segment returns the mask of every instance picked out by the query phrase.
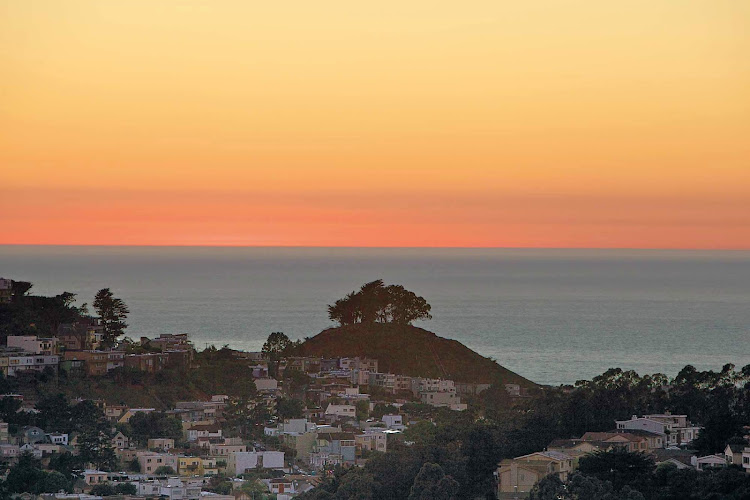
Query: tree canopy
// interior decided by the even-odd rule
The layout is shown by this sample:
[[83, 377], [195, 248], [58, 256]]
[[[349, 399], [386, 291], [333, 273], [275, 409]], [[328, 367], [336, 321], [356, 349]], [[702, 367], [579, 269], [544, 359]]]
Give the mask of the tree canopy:
[[115, 297], [109, 288], [103, 288], [97, 292], [93, 305], [95, 309], [101, 318], [104, 331], [104, 341], [111, 344], [115, 342], [117, 338], [123, 335], [125, 329], [128, 325], [125, 321], [130, 311], [122, 299]]
[[400, 285], [385, 285], [383, 280], [379, 279], [362, 285], [359, 291], [353, 291], [343, 298], [328, 306], [329, 318], [343, 326], [358, 323], [367, 324], [384, 323], [411, 324], [413, 321], [431, 319], [431, 306], [423, 297], [419, 296]]

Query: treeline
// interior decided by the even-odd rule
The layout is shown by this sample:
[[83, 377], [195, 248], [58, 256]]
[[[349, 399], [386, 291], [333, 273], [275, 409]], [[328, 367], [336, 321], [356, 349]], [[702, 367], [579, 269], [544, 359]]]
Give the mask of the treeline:
[[400, 285], [385, 285], [381, 279], [364, 284], [359, 291], [353, 291], [343, 298], [328, 306], [329, 319], [342, 325], [351, 325], [356, 323], [371, 324], [378, 322], [385, 323], [410, 324], [414, 321], [422, 319], [431, 319], [430, 311], [431, 307], [423, 297], [419, 296]]

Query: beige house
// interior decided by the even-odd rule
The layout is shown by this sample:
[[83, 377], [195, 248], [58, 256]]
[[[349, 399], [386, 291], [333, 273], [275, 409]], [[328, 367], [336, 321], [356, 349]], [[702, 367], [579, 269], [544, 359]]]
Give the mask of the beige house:
[[153, 439], [148, 439], [147, 446], [148, 449], [155, 449], [162, 450], [166, 451], [174, 448], [175, 444], [174, 439], [168, 438], [151, 438]]
[[507, 459], [500, 462], [498, 469], [498, 494], [502, 497], [506, 493], [528, 493], [537, 481], [548, 475], [555, 474], [563, 481], [567, 480], [569, 473], [573, 471], [573, 457], [565, 453], [552, 451], [538, 452], [512, 459]]

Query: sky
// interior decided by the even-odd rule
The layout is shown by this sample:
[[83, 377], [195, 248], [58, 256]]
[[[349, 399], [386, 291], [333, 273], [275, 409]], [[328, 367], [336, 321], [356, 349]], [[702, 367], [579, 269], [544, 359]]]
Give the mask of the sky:
[[250, 2], [243, 0], [89, 0], [0, 0], [0, 244], [383, 246], [646, 248], [750, 249], [750, 2], [745, 0], [513, 1], [320, 1]]

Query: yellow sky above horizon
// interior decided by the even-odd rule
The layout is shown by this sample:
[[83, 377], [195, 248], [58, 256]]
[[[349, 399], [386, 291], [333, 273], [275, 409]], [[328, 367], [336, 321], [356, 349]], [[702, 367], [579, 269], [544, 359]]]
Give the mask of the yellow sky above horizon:
[[750, 248], [750, 1], [659, 0], [619, 2], [558, 1], [520, 2], [250, 2], [235, 0], [191, 1], [0, 1], [0, 243], [89, 244], [602, 247], [657, 248]]

